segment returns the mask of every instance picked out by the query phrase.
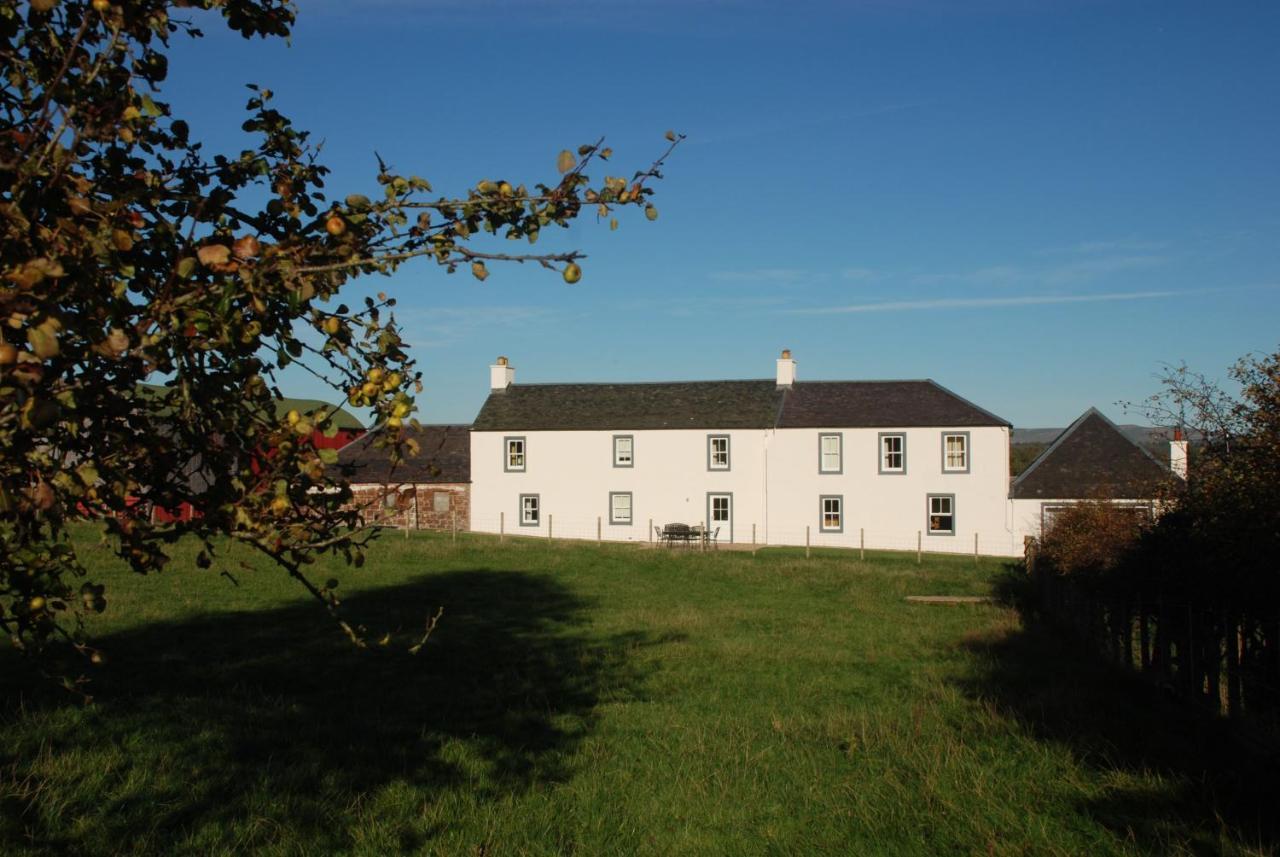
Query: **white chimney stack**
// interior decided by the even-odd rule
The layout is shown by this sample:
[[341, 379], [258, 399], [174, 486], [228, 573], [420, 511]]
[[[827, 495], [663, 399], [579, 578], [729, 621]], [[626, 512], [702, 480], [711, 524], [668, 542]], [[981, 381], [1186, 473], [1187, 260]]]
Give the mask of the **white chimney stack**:
[[504, 356], [499, 356], [495, 364], [490, 366], [491, 382], [490, 386], [492, 392], [502, 392], [514, 383], [515, 371], [509, 364], [508, 358]]
[[1181, 428], [1174, 428], [1173, 438], [1170, 443], [1170, 469], [1174, 475], [1185, 481], [1188, 477], [1188, 443]]
[[776, 361], [777, 369], [777, 386], [781, 388], [790, 388], [794, 383], [796, 379], [796, 361], [792, 359], [791, 353], [790, 349], [784, 349], [781, 353], [781, 357]]

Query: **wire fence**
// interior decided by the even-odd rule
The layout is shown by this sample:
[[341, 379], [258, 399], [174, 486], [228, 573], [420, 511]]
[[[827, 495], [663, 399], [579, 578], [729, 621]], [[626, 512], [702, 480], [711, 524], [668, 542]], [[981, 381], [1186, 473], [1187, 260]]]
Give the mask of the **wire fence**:
[[[636, 520], [629, 523], [613, 523], [605, 516], [589, 518], [563, 516], [550, 513], [539, 515], [536, 521], [522, 521], [515, 515], [500, 514], [496, 516], [470, 514], [467, 520], [470, 531], [500, 536], [610, 543], [640, 544], [663, 548], [726, 549], [745, 549], [786, 546], [809, 549], [839, 548], [865, 556], [866, 551], [894, 551], [915, 553], [919, 557], [940, 553], [978, 557], [989, 556], [1011, 557], [1009, 534], [980, 534], [969, 530], [946, 535], [932, 535], [924, 530], [907, 530], [894, 532], [847, 526], [834, 533], [815, 526], [782, 528], [747, 522], [691, 522], [685, 525], [696, 534], [668, 537], [667, 523], [659, 519]], [[459, 533], [468, 529], [464, 523], [458, 523]]]
[[1040, 611], [1104, 658], [1147, 677], [1174, 694], [1210, 712], [1234, 720], [1245, 735], [1272, 748], [1280, 748], [1280, 615], [1270, 610], [1243, 609], [1239, 605], [1191, 603], [1159, 588], [1152, 592], [1108, 592], [1104, 586], [1088, 585], [1059, 574], [1037, 560], [1037, 544], [1029, 539], [1026, 565]]

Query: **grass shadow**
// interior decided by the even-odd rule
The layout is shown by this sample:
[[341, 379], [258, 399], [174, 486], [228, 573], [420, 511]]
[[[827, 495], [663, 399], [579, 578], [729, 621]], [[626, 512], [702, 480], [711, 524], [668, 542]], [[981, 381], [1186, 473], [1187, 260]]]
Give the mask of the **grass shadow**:
[[[587, 603], [550, 577], [514, 571], [469, 570], [425, 576], [410, 583], [356, 594], [343, 607], [373, 628], [401, 628], [411, 636], [438, 605], [446, 605], [446, 618], [418, 656], [407, 655], [404, 643], [362, 653], [344, 640], [312, 602], [271, 610], [203, 616], [183, 622], [154, 624], [96, 641], [112, 658], [94, 682], [95, 704], [79, 709], [62, 699], [25, 697], [19, 713], [13, 693], [0, 698], [7, 735], [0, 769], [19, 784], [25, 774], [32, 787], [11, 789], [0, 807], [0, 841], [76, 853], [109, 853], [126, 841], [132, 850], [163, 851], [181, 841], [198, 850], [228, 848], [223, 836], [237, 836], [233, 850], [254, 850], [285, 827], [293, 850], [316, 853], [350, 850], [352, 833], [334, 819], [335, 808], [350, 809], [387, 787], [407, 792], [422, 804], [464, 787], [469, 799], [491, 799], [570, 776], [574, 748], [592, 730], [597, 705], [638, 697], [643, 679], [630, 654], [647, 641], [639, 632], [600, 638], [586, 629]], [[61, 774], [57, 790], [37, 787], [58, 759], [76, 760], [73, 774]], [[418, 848], [424, 834], [405, 831], [399, 850]], [[19, 731], [32, 733], [25, 746]]]
[[1228, 723], [1170, 698], [1159, 688], [1114, 665], [1097, 658], [1039, 615], [1028, 581], [1020, 569], [1013, 567], [993, 587], [998, 598], [1021, 612], [1020, 624], [966, 637], [964, 644], [976, 657], [977, 671], [961, 683], [965, 694], [992, 704], [1018, 721], [1039, 740], [1067, 747], [1074, 758], [1094, 769], [1105, 785], [1100, 795], [1082, 801], [1078, 809], [1142, 849], [1154, 853], [1274, 853], [1280, 843], [1280, 819], [1275, 812], [1275, 787], [1280, 778], [1280, 759], [1244, 745]]

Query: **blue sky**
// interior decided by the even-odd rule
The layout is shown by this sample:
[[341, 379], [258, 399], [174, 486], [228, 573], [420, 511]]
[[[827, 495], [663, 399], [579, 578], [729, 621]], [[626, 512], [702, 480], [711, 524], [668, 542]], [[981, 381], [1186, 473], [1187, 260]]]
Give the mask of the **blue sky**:
[[[422, 261], [352, 291], [392, 293], [426, 379], [421, 419], [469, 422], [487, 394], [488, 363], [508, 354], [522, 382], [768, 377], [781, 347], [794, 350], [801, 379], [932, 378], [1022, 427], [1065, 425], [1091, 404], [1120, 421], [1138, 421], [1115, 403], [1154, 393], [1162, 364], [1183, 361], [1216, 376], [1244, 352], [1274, 350], [1280, 342], [1280, 7], [1273, 3], [935, 2], [773, 3], [726, 0], [540, 0], [468, 3], [427, 0], [304, 0], [292, 45], [245, 41], [207, 26], [208, 39], [177, 46], [165, 94], [211, 149], [238, 151], [246, 82], [270, 86], [281, 108], [322, 140], [335, 196], [374, 189], [375, 149], [402, 172], [424, 174], [440, 192], [461, 192], [480, 179], [554, 180], [556, 153], [605, 134], [627, 175], [660, 153], [668, 127], [688, 134], [658, 187], [656, 223], [631, 212], [615, 233], [591, 216], [537, 246], [587, 252], [582, 283], [571, 287], [542, 269], [493, 266], [485, 284]], [[325, 398], [325, 390], [301, 373], [286, 378], [294, 395]]]

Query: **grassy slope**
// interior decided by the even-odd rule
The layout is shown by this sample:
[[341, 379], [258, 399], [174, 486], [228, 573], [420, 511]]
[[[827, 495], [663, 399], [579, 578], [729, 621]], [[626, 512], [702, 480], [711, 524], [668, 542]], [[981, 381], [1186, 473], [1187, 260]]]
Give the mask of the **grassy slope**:
[[[239, 587], [214, 572], [175, 571], [147, 579], [129, 577], [103, 555], [96, 558], [112, 604], [93, 629], [112, 660], [94, 679], [95, 705], [79, 707], [46, 690], [18, 692], [30, 677], [0, 650], [0, 853], [319, 853], [1004, 854], [1207, 853], [1238, 850], [1232, 825], [1252, 820], [1233, 796], [1213, 794], [1230, 781], [1202, 774], [1206, 726], [1173, 718], [1156, 700], [1023, 627], [1004, 606], [908, 606], [905, 594], [987, 593], [1003, 569], [993, 560], [975, 569], [971, 559], [879, 555], [861, 564], [844, 553], [692, 553], [465, 538], [456, 548], [444, 537], [384, 538], [364, 569], [323, 569], [341, 579], [348, 611], [375, 629], [397, 630], [396, 642], [376, 654], [353, 651], [279, 572], [234, 570]], [[427, 615], [443, 603], [447, 616], [416, 659], [402, 652]]]

